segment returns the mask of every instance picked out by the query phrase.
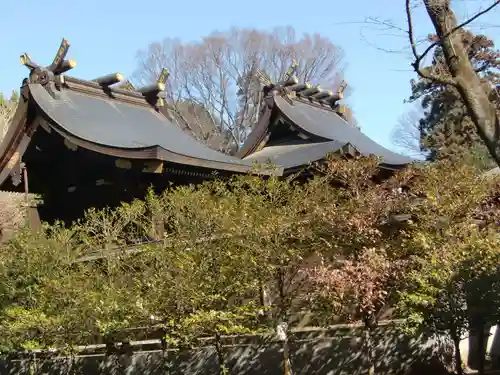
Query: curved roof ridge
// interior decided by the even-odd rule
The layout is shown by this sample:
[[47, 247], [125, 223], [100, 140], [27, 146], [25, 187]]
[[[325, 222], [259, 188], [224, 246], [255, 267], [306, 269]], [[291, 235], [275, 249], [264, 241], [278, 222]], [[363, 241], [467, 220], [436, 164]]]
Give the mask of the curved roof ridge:
[[[144, 159], [151, 158], [153, 152], [160, 159], [190, 165], [237, 172], [249, 172], [254, 166], [250, 163], [211, 149], [187, 134], [170, 122], [167, 118], [148, 106], [136, 106], [131, 103], [118, 102], [107, 99], [69, 90], [60, 90], [58, 99], [53, 97], [41, 84], [29, 84], [30, 94], [40, 109], [63, 134], [93, 145], [100, 147], [98, 152], [107, 153], [106, 148], [110, 148], [109, 153], [116, 153], [121, 149], [128, 157]], [[149, 150], [148, 156], [141, 156], [139, 151]], [[136, 152], [136, 156], [132, 156], [132, 152]]]
[[276, 96], [274, 100], [280, 112], [291, 122], [307, 133], [325, 140], [349, 143], [359, 151], [363, 155], [374, 155], [382, 158], [384, 164], [393, 165], [405, 165], [413, 162], [413, 159], [396, 153], [383, 147], [363, 133], [360, 129], [352, 126], [344, 119], [334, 112], [330, 111], [323, 111], [315, 106], [296, 101], [291, 105], [283, 98]]

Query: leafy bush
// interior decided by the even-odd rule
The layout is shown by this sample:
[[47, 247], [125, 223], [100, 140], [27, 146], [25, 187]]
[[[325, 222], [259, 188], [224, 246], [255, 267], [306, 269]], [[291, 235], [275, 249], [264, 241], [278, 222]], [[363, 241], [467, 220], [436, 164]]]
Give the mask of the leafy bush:
[[498, 270], [499, 245], [495, 227], [497, 216], [494, 197], [500, 188], [496, 180], [482, 178], [475, 168], [444, 162], [423, 167], [410, 167], [385, 180], [380, 179], [377, 159], [362, 158], [354, 160], [332, 160], [310, 181], [267, 179], [245, 176], [225, 181], [210, 181], [200, 186], [172, 187], [160, 195], [149, 193], [145, 200], [130, 203], [113, 210], [90, 210], [84, 219], [69, 228], [56, 224], [39, 233], [23, 231], [0, 249], [0, 310], [1, 346], [6, 348], [70, 346], [79, 343], [108, 342], [133, 338], [137, 329], [155, 329], [172, 345], [193, 346], [201, 336], [258, 332], [272, 328], [280, 321], [290, 321], [299, 311], [312, 310], [317, 324], [330, 324], [341, 319], [365, 321], [368, 330], [376, 325], [380, 314], [397, 305], [399, 316], [409, 318], [408, 328], [429, 328], [452, 335], [463, 334], [465, 323], [472, 315], [492, 323], [498, 316]]

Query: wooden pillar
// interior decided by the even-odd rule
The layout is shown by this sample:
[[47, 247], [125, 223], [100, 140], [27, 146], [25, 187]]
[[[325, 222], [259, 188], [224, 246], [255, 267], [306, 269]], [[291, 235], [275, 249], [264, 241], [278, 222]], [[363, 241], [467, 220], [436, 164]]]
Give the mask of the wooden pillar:
[[41, 223], [36, 202], [30, 201], [29, 194], [29, 185], [27, 168], [25, 164], [23, 164], [22, 169], [23, 169], [24, 191], [25, 197], [26, 217], [29, 228], [33, 230], [41, 230]]

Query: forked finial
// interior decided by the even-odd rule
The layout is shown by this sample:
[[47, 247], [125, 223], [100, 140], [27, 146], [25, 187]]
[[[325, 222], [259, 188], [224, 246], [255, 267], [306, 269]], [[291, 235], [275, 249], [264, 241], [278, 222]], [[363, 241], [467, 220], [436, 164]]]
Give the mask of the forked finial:
[[168, 70], [169, 69], [163, 68], [157, 80], [157, 83], [165, 85], [168, 78], [170, 74]]
[[40, 66], [33, 61], [32, 61], [30, 56], [26, 53], [20, 56], [21, 64], [26, 66], [28, 69], [33, 70], [39, 67]]
[[168, 70], [164, 68], [163, 68], [156, 82], [155, 83], [136, 88], [136, 91], [141, 93], [145, 96], [155, 96], [159, 93], [165, 90], [166, 82], [168, 78], [169, 74]]
[[26, 53], [20, 56], [21, 63], [24, 65], [32, 72], [38, 69], [38, 70], [42, 71], [43, 70], [51, 72], [55, 75], [61, 74], [67, 71], [76, 67], [76, 61], [72, 60], [64, 60], [67, 54], [70, 46], [69, 42], [63, 38], [59, 48], [51, 64], [43, 68], [32, 60], [30, 56]]
[[163, 68], [156, 82], [142, 87], [136, 88], [136, 91], [142, 94], [151, 106], [155, 108], [162, 107], [164, 104], [165, 90], [166, 86], [166, 82], [169, 76], [169, 71], [165, 68]]
[[291, 63], [282, 80], [280, 80], [285, 82], [289, 81], [296, 72], [298, 67], [298, 65], [295, 59], [293, 59]]
[[63, 38], [61, 42], [60, 46], [54, 58], [52, 63], [47, 68], [51, 71], [55, 73], [62, 65], [65, 58], [68, 52], [70, 46], [69, 42], [65, 39]]
[[[166, 82], [170, 74], [168, 70], [169, 69], [163, 68], [158, 78], [157, 82], [158, 86], [162, 85], [163, 87], [162, 91], [157, 94], [156, 108], [157, 107], [161, 107], [165, 105], [165, 101], [164, 100], [165, 94]], [[163, 96], [160, 94], [164, 94]]]
[[344, 80], [342, 80], [337, 91], [337, 93], [343, 97], [344, 92], [347, 87], [347, 82]]

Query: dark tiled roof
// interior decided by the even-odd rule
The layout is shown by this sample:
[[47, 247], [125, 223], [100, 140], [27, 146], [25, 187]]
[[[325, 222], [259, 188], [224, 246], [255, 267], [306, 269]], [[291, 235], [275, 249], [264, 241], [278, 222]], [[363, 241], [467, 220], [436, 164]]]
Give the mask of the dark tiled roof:
[[168, 108], [165, 111], [167, 116], [172, 123], [189, 135], [212, 149], [226, 153], [229, 146], [230, 140], [221, 133], [218, 127], [213, 120], [201, 106], [188, 103], [178, 103], [174, 105], [176, 109]]
[[308, 163], [317, 161], [322, 159], [329, 153], [339, 151], [346, 144], [335, 141], [330, 141], [328, 142], [304, 143], [287, 144], [270, 146], [266, 147], [259, 151], [249, 155], [244, 160], [260, 163], [272, 162], [273, 164], [281, 166], [286, 169], [307, 165]]
[[136, 150], [154, 147], [159, 147], [170, 152], [187, 157], [187, 164], [189, 164], [189, 158], [211, 161], [229, 165], [246, 166], [251, 167], [251, 163], [235, 158], [213, 150], [197, 141], [173, 124], [166, 118], [149, 107], [130, 104], [111, 99], [96, 97], [68, 90], [60, 90], [60, 99], [54, 99], [40, 84], [29, 84], [31, 94], [39, 107], [64, 131], [82, 140], [104, 146], [132, 150]]
[[411, 163], [415, 160], [393, 152], [380, 145], [364, 134], [358, 129], [350, 125], [336, 113], [331, 110], [297, 100], [293, 100], [291, 104], [285, 99], [277, 94], [274, 99], [279, 111], [293, 123], [307, 133], [324, 139], [330, 141], [334, 141], [344, 144], [350, 143], [361, 155], [373, 155], [382, 158], [382, 163], [390, 165], [402, 165]]

